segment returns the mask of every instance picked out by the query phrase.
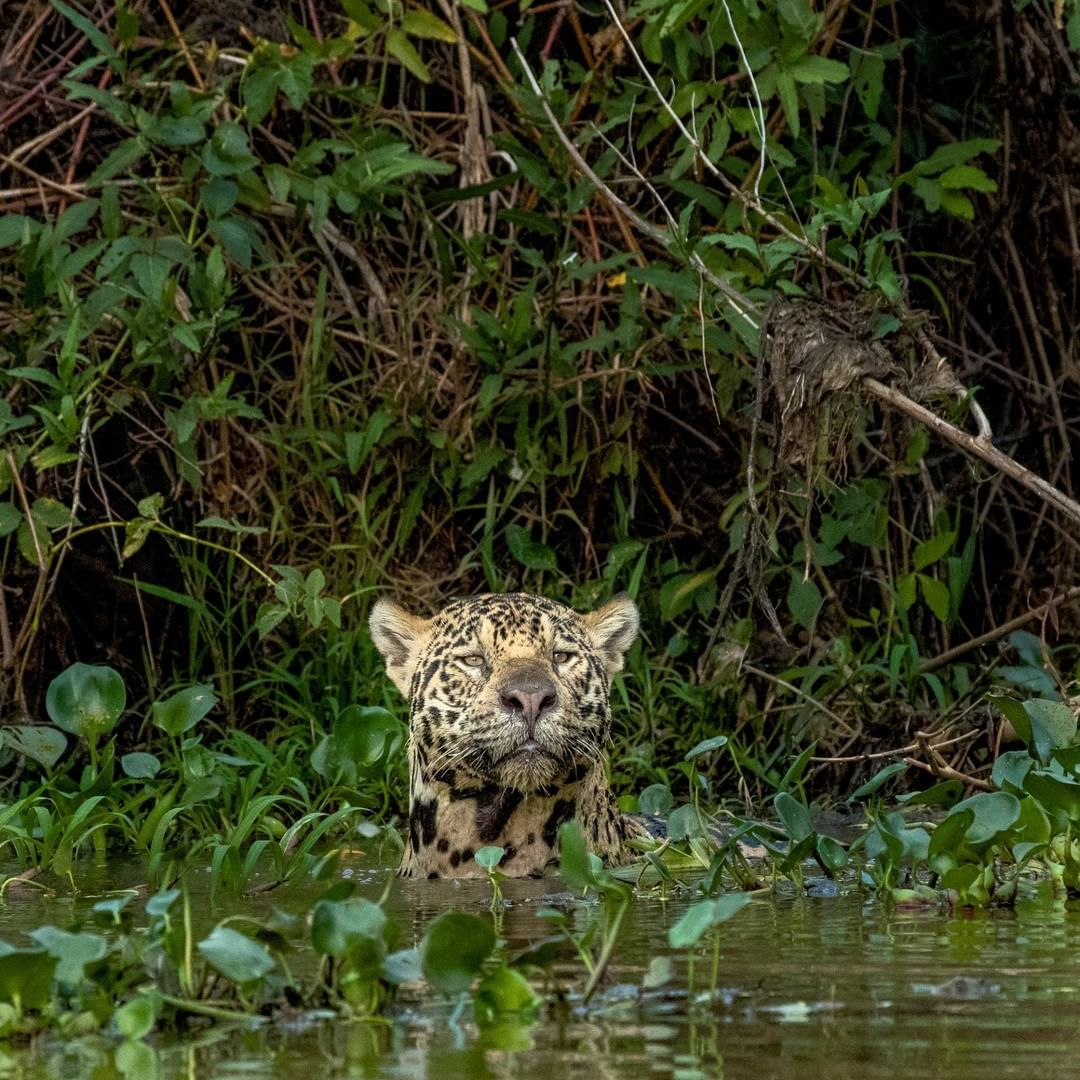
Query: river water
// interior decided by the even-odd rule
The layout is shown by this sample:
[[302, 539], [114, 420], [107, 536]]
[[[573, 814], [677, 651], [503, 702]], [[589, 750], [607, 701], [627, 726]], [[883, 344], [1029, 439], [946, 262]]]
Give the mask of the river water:
[[[573, 998], [583, 979], [578, 965], [557, 969], [554, 980], [568, 992], [565, 1003], [530, 1026], [481, 1032], [467, 1011], [430, 997], [400, 1008], [387, 1021], [355, 1022], [312, 1016], [254, 1027], [222, 1025], [176, 1040], [154, 1042], [154, 1066], [140, 1075], [201, 1080], [271, 1077], [331, 1078], [360, 1077], [565, 1080], [636, 1077], [792, 1078], [799, 1080], [917, 1076], [958, 1078], [1080, 1076], [1080, 907], [1047, 897], [1021, 902], [1014, 911], [959, 913], [931, 910], [898, 910], [818, 881], [811, 895], [757, 896], [722, 929], [716, 992], [708, 989], [713, 955], [704, 947], [694, 965], [695, 987], [688, 990], [686, 954], [667, 949], [667, 930], [691, 901], [643, 894], [636, 899], [625, 925], [609, 982], [586, 1010]], [[77, 1040], [41, 1039], [29, 1047], [0, 1046], [0, 1078], [121, 1077], [115, 1063], [116, 1041], [101, 1035]], [[110, 865], [101, 880], [80, 879], [87, 894], [75, 899], [20, 890], [0, 899], [0, 937], [16, 943], [20, 931], [49, 922], [65, 926], [109, 887], [137, 883], [137, 867]], [[404, 882], [393, 879], [387, 909], [402, 929], [402, 945], [418, 939], [429, 920], [446, 909], [486, 912], [490, 894], [486, 882]], [[584, 920], [589, 912], [552, 880], [506, 882], [502, 933], [513, 950], [550, 933], [537, 909], [563, 903]], [[301, 911], [326, 885], [221, 902], [214, 911], [199, 875], [193, 875], [194, 909], [208, 926], [231, 913], [266, 914], [273, 906]], [[672, 954], [676, 975], [667, 985], [645, 991], [640, 984], [652, 958]], [[358, 880], [361, 894], [377, 899], [391, 876], [388, 867], [345, 869]]]

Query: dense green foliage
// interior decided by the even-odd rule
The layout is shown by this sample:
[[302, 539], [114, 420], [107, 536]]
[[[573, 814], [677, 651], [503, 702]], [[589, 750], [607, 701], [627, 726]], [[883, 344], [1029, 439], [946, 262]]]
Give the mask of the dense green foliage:
[[[646, 630], [616, 691], [615, 783], [625, 793], [668, 791], [688, 805], [849, 788], [874, 770], [864, 751], [898, 750], [937, 772], [936, 748], [962, 736], [954, 766], [987, 780], [1001, 734], [981, 700], [1002, 681], [1059, 700], [1072, 652], [1012, 639], [1012, 666], [995, 674], [957, 647], [1046, 596], [1075, 557], [1045, 516], [941, 450], [921, 426], [800, 380], [798, 344], [819, 335], [877, 358], [875, 372], [964, 425], [964, 395], [949, 378], [927, 385], [927, 341], [947, 353], [1030, 460], [1068, 490], [1065, 400], [1045, 344], [1028, 343], [1021, 390], [943, 335], [916, 309], [929, 304], [946, 329], [968, 324], [950, 246], [967, 257], [984, 223], [1007, 214], [1017, 185], [985, 71], [950, 63], [972, 44], [919, 5], [821, 6], [805, 0], [681, 0], [579, 11], [467, 2], [432, 6], [343, 0], [340, 9], [274, 5], [244, 34], [205, 4], [191, 4], [182, 46], [153, 13], [60, 1], [11, 43], [30, 87], [0, 117], [9, 143], [0, 226], [0, 692], [6, 843], [21, 861], [69, 872], [74, 833], [158, 854], [181, 837], [234, 876], [281, 847], [275, 830], [309, 834], [362, 813], [380, 821], [401, 807], [400, 703], [385, 685], [362, 623], [371, 596], [391, 589], [422, 608], [475, 589], [528, 588], [584, 607], [622, 589], [639, 601]], [[1073, 8], [1020, 5], [996, 16], [1019, 41], [1052, 36], [1066, 59], [1080, 26]], [[1016, 401], [1056, 420], [1036, 448], [1014, 413]], [[686, 755], [724, 731], [704, 773]], [[68, 118], [48, 127], [33, 111], [37, 94]], [[1034, 301], [1017, 335], [1044, 324]], [[631, 205], [622, 215], [597, 185]]]

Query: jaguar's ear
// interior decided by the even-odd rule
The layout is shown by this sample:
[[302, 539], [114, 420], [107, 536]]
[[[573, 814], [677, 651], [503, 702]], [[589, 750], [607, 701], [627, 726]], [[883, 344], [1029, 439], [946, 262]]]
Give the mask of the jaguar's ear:
[[429, 636], [431, 621], [412, 614], [386, 598], [377, 601], [373, 607], [369, 619], [369, 626], [373, 640], [386, 665], [387, 673], [399, 690], [407, 697], [411, 680], [419, 655]]
[[635, 604], [628, 596], [618, 596], [597, 610], [584, 616], [583, 620], [587, 631], [610, 674], [622, 669], [625, 652], [630, 648], [639, 630], [640, 618]]

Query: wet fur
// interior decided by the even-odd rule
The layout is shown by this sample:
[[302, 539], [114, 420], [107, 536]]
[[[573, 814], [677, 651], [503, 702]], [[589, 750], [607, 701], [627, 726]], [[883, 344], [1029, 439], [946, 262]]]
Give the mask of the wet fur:
[[[613, 865], [630, 859], [624, 840], [644, 832], [642, 824], [619, 813], [601, 759], [610, 735], [610, 680], [639, 629], [634, 603], [622, 597], [586, 616], [546, 599], [525, 594], [491, 594], [453, 603], [428, 621], [382, 599], [373, 607], [371, 633], [387, 664], [387, 672], [410, 702], [410, 799], [407, 842], [399, 873], [411, 877], [480, 877], [485, 873], [472, 859], [479, 847], [498, 846], [505, 850], [500, 869], [509, 876], [540, 875], [557, 857], [557, 835], [560, 824], [577, 817], [594, 852]], [[557, 689], [557, 705], [536, 720], [530, 736], [524, 717], [504, 707], [499, 690], [524, 671], [551, 678]], [[483, 657], [482, 666], [469, 667], [467, 657]], [[556, 663], [556, 653], [571, 653], [571, 661]], [[521, 750], [530, 737], [538, 749]]]

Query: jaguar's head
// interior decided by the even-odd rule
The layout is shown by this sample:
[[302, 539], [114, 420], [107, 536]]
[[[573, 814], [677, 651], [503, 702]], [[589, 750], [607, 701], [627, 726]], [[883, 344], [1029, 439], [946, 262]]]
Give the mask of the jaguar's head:
[[371, 636], [385, 661], [389, 676], [410, 702], [410, 738], [414, 761], [427, 779], [454, 784], [465, 778], [529, 793], [556, 786], [598, 761], [610, 734], [610, 676], [622, 668], [624, 654], [638, 633], [639, 619], [634, 602], [623, 596], [586, 615], [553, 601], [526, 594], [491, 594], [454, 602], [430, 619], [415, 616], [385, 598], [376, 602], [370, 617]]

